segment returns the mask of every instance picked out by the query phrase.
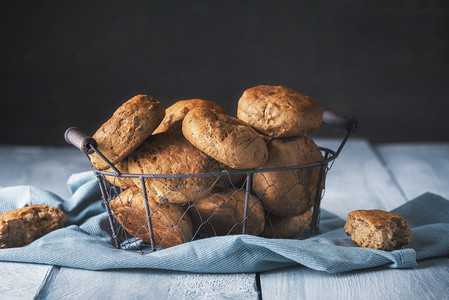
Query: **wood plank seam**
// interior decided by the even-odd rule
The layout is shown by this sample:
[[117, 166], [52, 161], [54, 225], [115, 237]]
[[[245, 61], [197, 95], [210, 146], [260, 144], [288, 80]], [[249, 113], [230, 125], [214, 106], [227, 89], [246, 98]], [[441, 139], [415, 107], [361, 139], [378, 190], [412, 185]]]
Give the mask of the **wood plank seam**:
[[256, 287], [258, 295], [258, 299], [260, 300], [264, 299], [262, 297], [262, 291], [260, 277], [260, 272], [257, 272], [256, 275]]
[[52, 266], [48, 271], [45, 276], [45, 277], [38, 290], [34, 298], [36, 300], [45, 299], [47, 298], [53, 284], [59, 272], [61, 267], [59, 266]]
[[377, 146], [373, 145], [372, 144], [372, 148], [373, 152], [376, 157], [382, 164], [384, 168], [384, 169], [392, 180], [393, 184], [396, 186], [400, 193], [406, 201], [410, 201], [409, 200], [405, 192], [399, 182], [397, 178], [394, 174], [381, 154], [378, 150]]

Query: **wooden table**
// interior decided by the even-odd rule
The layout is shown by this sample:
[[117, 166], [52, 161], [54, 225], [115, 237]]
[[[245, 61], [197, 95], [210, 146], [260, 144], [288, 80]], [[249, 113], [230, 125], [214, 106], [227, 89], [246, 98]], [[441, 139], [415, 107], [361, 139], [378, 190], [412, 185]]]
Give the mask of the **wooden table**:
[[[200, 274], [155, 270], [125, 270], [91, 271], [46, 265], [0, 262], [3, 277], [0, 281], [0, 299], [102, 299], [106, 298], [147, 299], [181, 298], [186, 299], [216, 298], [235, 299], [445, 299], [449, 299], [449, 257], [420, 260], [418, 268], [405, 270], [380, 268], [339, 274], [330, 274], [312, 270], [299, 266], [265, 273], [221, 274]], [[350, 210], [376, 208], [389, 211], [426, 192], [433, 192], [449, 200], [449, 143], [417, 143], [372, 145], [365, 139], [350, 139], [329, 173], [322, 207], [344, 219]], [[0, 186], [33, 185], [53, 191], [63, 197], [69, 197], [69, 191], [65, 184], [70, 174], [91, 169], [87, 159], [78, 149], [70, 148], [0, 146]], [[339, 145], [339, 139], [318, 139], [317, 144], [333, 149]]]

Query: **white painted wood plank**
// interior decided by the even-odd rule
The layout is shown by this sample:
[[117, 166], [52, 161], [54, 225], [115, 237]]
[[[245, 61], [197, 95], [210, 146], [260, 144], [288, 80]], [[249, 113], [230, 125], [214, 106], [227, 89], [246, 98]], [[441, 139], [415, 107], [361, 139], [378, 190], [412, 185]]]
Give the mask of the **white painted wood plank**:
[[255, 274], [198, 274], [157, 270], [123, 270], [89, 271], [62, 267], [46, 299], [102, 299], [106, 298], [119, 299], [258, 299], [258, 295], [255, 282]]
[[33, 299], [39, 290], [45, 279], [47, 274], [51, 270], [52, 266], [22, 263], [4, 262], [0, 262], [0, 269], [2, 272], [0, 283], [0, 299]]
[[[360, 209], [381, 209], [389, 211], [401, 205], [407, 201], [369, 143], [363, 139], [349, 139], [327, 176], [325, 193], [321, 207], [337, 215], [345, 220], [349, 211]], [[340, 141], [333, 139], [317, 139], [317, 144], [334, 150], [338, 148]]]
[[31, 185], [45, 189], [53, 192], [64, 198], [68, 198], [70, 193], [66, 183], [71, 174], [84, 171], [90, 170], [91, 166], [86, 156], [80, 151], [74, 147], [43, 147], [21, 146], [0, 146], [0, 187], [20, 185]]
[[382, 158], [409, 200], [413, 199], [418, 196], [426, 192], [436, 193], [449, 200], [449, 143], [428, 143], [422, 144], [408, 143], [406, 144], [394, 144], [380, 145], [376, 147]]
[[345, 273], [331, 274], [304, 268], [292, 268], [271, 272], [270, 276], [261, 276], [262, 295], [264, 300], [285, 298], [292, 299], [360, 299], [370, 300], [385, 299], [449, 299], [449, 258], [435, 258], [421, 261], [417, 269], [391, 269], [377, 268], [368, 272], [364, 271], [358, 271]]

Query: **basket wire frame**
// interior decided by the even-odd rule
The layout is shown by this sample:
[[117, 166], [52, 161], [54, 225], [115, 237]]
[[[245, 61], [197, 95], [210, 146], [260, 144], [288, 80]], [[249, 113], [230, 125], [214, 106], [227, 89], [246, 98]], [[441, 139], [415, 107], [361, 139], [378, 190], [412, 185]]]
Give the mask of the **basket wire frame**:
[[[317, 234], [319, 229], [320, 203], [324, 195], [326, 175], [347, 139], [344, 139], [337, 152], [326, 148], [320, 148], [324, 157], [322, 161], [311, 164], [296, 166], [263, 169], [227, 171], [197, 174], [122, 174], [113, 165], [109, 163], [113, 172], [102, 171], [93, 168], [98, 180], [103, 200], [107, 213], [113, 241], [115, 247], [143, 253], [149, 253], [161, 248], [162, 241], [158, 244], [155, 239], [151, 215], [158, 213], [165, 214], [158, 208], [150, 209], [146, 180], [154, 180], [164, 184], [164, 180], [178, 180], [178, 185], [174, 189], [169, 187], [167, 193], [178, 191], [184, 180], [191, 180], [204, 177], [214, 177], [213, 187], [223, 178], [230, 182], [230, 186], [236, 193], [240, 191], [245, 193], [243, 220], [236, 220], [232, 212], [228, 212], [233, 221], [233, 226], [227, 234], [235, 234], [236, 227], [241, 227], [241, 234], [248, 234], [248, 217], [255, 204], [251, 205], [249, 200], [252, 194], [252, 179], [254, 174], [262, 174], [272, 172], [277, 172], [278, 176], [283, 172], [290, 172], [297, 177], [297, 169], [319, 168], [318, 182], [313, 190], [313, 206], [311, 216], [299, 226], [303, 226], [308, 223], [307, 230], [297, 237], [304, 238]], [[131, 233], [126, 230], [124, 222], [117, 219], [110, 207], [110, 202], [120, 196], [124, 189], [118, 186], [118, 182], [126, 184], [123, 180], [127, 178], [139, 179], [140, 187], [134, 187], [136, 194], [140, 194], [144, 200], [146, 219], [143, 224], [129, 207], [126, 213], [129, 217], [134, 219], [139, 228], [136, 232]], [[194, 230], [192, 240], [205, 237], [200, 234], [201, 228], [208, 226], [214, 231], [211, 236], [218, 235], [211, 221], [215, 214], [213, 212], [209, 217], [202, 220], [200, 226]], [[197, 210], [195, 203], [202, 196], [207, 195], [213, 198], [212, 189], [203, 189], [197, 184], [199, 191], [199, 196], [191, 201], [185, 209], [183, 217], [191, 210]], [[264, 219], [265, 225], [270, 227], [276, 238], [276, 230], [270, 218], [270, 211], [268, 211]], [[231, 179], [238, 175], [245, 176], [244, 182], [236, 183]], [[171, 229], [167, 234], [179, 229], [179, 222], [171, 225]], [[142, 233], [148, 235], [147, 242], [137, 237]], [[301, 178], [297, 178], [297, 185], [303, 184]], [[96, 147], [91, 147], [96, 153], [101, 154]], [[106, 175], [113, 179], [112, 183], [107, 180]], [[268, 184], [266, 189], [271, 187], [278, 188], [274, 185]], [[256, 200], [260, 202], [260, 195]], [[184, 241], [189, 242], [189, 238]]]
[[[319, 169], [319, 174], [316, 183], [310, 191], [306, 191], [306, 197], [312, 197], [313, 203], [310, 215], [294, 225], [302, 227], [301, 232], [294, 238], [306, 238], [319, 233], [320, 204], [325, 192], [325, 181], [327, 173], [330, 169], [346, 143], [350, 135], [358, 129], [358, 122], [354, 119], [350, 119], [345, 128], [346, 133], [336, 151], [320, 146], [324, 159], [314, 163], [296, 166], [261, 169], [239, 170], [192, 174], [132, 174], [122, 173], [97, 149], [95, 140], [88, 138], [83, 140], [83, 145], [79, 147], [89, 159], [89, 154], [96, 153], [108, 164], [112, 171], [99, 170], [92, 166], [93, 171], [96, 175], [102, 196], [102, 200], [108, 215], [108, 220], [114, 246], [122, 249], [147, 253], [163, 248], [164, 239], [172, 233], [180, 232], [185, 242], [206, 237], [218, 235], [219, 228], [215, 228], [213, 224], [213, 218], [223, 206], [213, 194], [212, 189], [222, 181], [228, 182], [228, 188], [234, 191], [228, 200], [239, 194], [244, 193], [243, 217], [237, 216], [226, 206], [229, 201], [225, 201], [224, 206], [232, 220], [232, 226], [227, 228], [227, 234], [252, 234], [248, 228], [254, 224], [248, 224], [251, 214], [267, 190], [271, 188], [279, 190], [275, 183], [282, 172], [291, 172], [296, 178], [296, 183], [289, 189], [291, 190], [298, 186], [304, 189], [303, 178], [298, 178], [298, 171], [304, 169]], [[188, 199], [187, 204], [183, 206], [184, 210], [178, 222], [171, 222], [163, 210], [169, 193], [179, 192]], [[269, 174], [277, 171], [277, 176], [273, 183], [268, 183], [264, 191], [256, 195], [252, 188], [253, 177], [259, 175]], [[148, 184], [150, 180], [166, 187], [167, 191], [159, 200], [157, 207], [151, 207], [149, 197]], [[193, 230], [192, 237], [186, 237], [181, 227], [182, 219], [189, 215], [194, 215], [194, 211], [199, 215], [200, 221]], [[200, 197], [210, 197], [218, 207], [216, 211], [203, 218], [197, 206]], [[157, 243], [152, 218], [157, 215], [169, 224], [169, 229], [164, 238], [158, 237], [160, 241]], [[271, 229], [273, 237], [280, 237], [276, 231], [285, 220], [276, 225], [270, 209], [264, 213], [263, 220], [265, 227]], [[139, 197], [143, 200], [145, 215], [143, 221], [139, 219], [138, 214], [131, 208], [133, 201]], [[186, 181], [192, 181], [192, 186], [198, 189], [196, 196], [190, 199], [182, 190], [182, 184]], [[111, 208], [111, 203], [118, 200], [125, 210], [123, 220], [118, 220], [117, 216]], [[133, 191], [129, 207], [125, 207], [120, 195], [127, 189]], [[132, 219], [137, 226], [136, 230], [132, 231], [125, 228], [127, 218]], [[200, 179], [212, 177], [212, 184], [207, 187], [201, 186]], [[212, 230], [212, 234], [204, 235], [201, 230], [208, 227]], [[133, 180], [134, 186], [130, 186], [128, 180]], [[242, 177], [242, 180], [235, 180], [236, 177]], [[284, 218], [288, 219], [291, 215]]]

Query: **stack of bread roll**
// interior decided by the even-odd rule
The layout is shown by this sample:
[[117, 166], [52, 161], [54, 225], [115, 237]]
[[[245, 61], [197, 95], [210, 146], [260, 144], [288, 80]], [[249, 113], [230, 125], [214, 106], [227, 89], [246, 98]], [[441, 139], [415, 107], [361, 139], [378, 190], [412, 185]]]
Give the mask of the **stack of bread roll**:
[[[318, 102], [288, 87], [264, 85], [251, 88], [245, 91], [238, 102], [237, 118], [227, 115], [224, 109], [215, 102], [201, 99], [181, 100], [166, 109], [160, 102], [146, 95], [138, 95], [124, 103], [113, 115], [93, 136], [98, 145], [98, 149], [121, 173], [140, 174], [183, 174], [216, 173], [224, 176], [193, 176], [164, 178], [152, 177], [140, 178], [136, 177], [104, 176], [108, 181], [123, 190], [109, 205], [119, 222], [127, 232], [150, 243], [144, 197], [145, 190], [151, 217], [154, 241], [158, 246], [169, 247], [183, 243], [199, 237], [241, 233], [245, 216], [245, 175], [234, 174], [233, 170], [257, 169], [252, 175], [251, 193], [248, 200], [246, 224], [247, 233], [266, 237], [289, 238], [302, 233], [309, 225], [315, 196], [323, 188], [318, 186], [320, 167], [292, 169], [277, 172], [257, 171], [269, 168], [303, 165], [322, 161], [323, 157], [320, 150], [311, 138], [304, 136], [321, 127], [323, 110]], [[89, 156], [95, 169], [112, 171], [108, 165], [95, 153]]]

